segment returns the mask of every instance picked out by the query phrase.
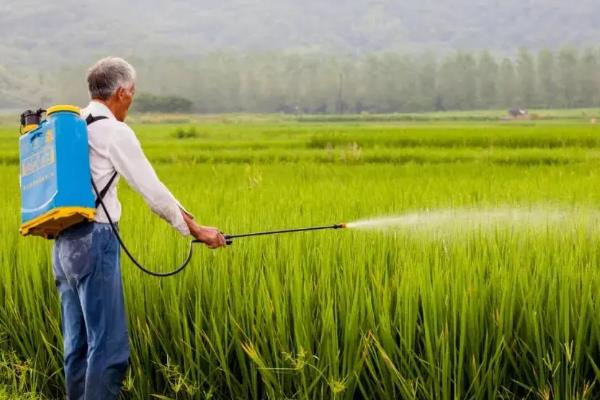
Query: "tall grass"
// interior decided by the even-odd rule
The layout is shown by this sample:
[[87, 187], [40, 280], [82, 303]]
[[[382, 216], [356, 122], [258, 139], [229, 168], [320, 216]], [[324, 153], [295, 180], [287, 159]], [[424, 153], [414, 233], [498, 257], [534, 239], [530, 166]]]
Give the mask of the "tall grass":
[[[498, 398], [555, 399], [591, 399], [600, 397], [600, 325], [595, 317], [599, 308], [599, 233], [574, 222], [559, 228], [473, 231], [458, 235], [424, 236], [405, 231], [380, 232], [338, 231], [238, 240], [230, 248], [213, 252], [199, 247], [189, 269], [175, 278], [161, 280], [140, 274], [126, 259], [122, 263], [132, 350], [132, 369], [126, 383], [125, 398], [140, 399], [264, 399], [356, 399], [477, 399]], [[548, 151], [569, 161], [564, 163], [498, 163], [481, 156], [481, 150], [459, 144], [447, 147], [419, 145], [411, 150], [422, 153], [424, 161], [403, 163], [306, 159], [289, 162], [184, 163], [177, 159], [185, 149], [166, 145], [177, 140], [151, 126], [139, 135], [153, 152], [172, 155], [175, 159], [157, 164], [159, 175], [200, 221], [232, 233], [280, 227], [342, 222], [368, 217], [439, 208], [551, 205], [561, 208], [595, 207], [600, 197], [596, 158], [572, 159], [587, 152], [585, 140], [573, 139], [569, 147]], [[50, 267], [50, 243], [39, 239], [18, 237], [18, 166], [10, 164], [0, 167], [0, 186], [6, 189], [0, 200], [0, 299], [0, 383], [21, 392], [42, 393], [49, 398], [60, 398], [62, 389], [59, 306]], [[124, 208], [123, 235], [134, 252], [153, 269], [165, 270], [183, 257], [187, 243], [157, 218], [153, 218], [138, 196], [123, 185], [119, 189]], [[327, 137], [326, 131], [307, 131], [297, 126], [246, 126], [229, 131], [224, 126], [198, 130], [209, 135], [224, 134], [213, 142], [225, 146], [233, 139], [265, 144], [275, 154], [286, 149], [269, 146], [272, 135], [308, 143], [316, 136]], [[375, 143], [361, 152], [385, 155], [395, 134], [380, 128], [355, 128], [356, 140], [369, 136]], [[201, 147], [205, 137], [185, 139], [186, 145]], [[568, 137], [577, 138], [577, 127], [553, 127], [549, 130], [567, 129]], [[514, 160], [533, 149], [527, 145], [503, 150], [521, 152]], [[343, 125], [327, 128], [353, 140]], [[248, 150], [240, 146], [229, 151], [240, 156]], [[540, 142], [552, 134], [539, 127]], [[474, 156], [458, 161], [455, 155], [468, 152]], [[449, 156], [435, 163], [436, 150]], [[514, 128], [515, 138], [529, 128]], [[581, 138], [588, 137], [589, 131], [581, 129]]]

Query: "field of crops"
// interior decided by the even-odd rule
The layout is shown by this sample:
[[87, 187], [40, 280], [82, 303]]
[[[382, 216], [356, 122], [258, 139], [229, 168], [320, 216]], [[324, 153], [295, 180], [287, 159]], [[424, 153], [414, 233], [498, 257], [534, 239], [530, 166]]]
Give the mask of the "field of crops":
[[[190, 267], [178, 276], [161, 280], [141, 274], [126, 258], [122, 261], [133, 364], [125, 386], [127, 399], [490, 399], [600, 399], [600, 230], [593, 229], [600, 207], [600, 127], [582, 121], [474, 122], [299, 121], [226, 117], [188, 123], [133, 124], [145, 150], [164, 182], [201, 223], [217, 226], [227, 233], [349, 222], [365, 218], [452, 209], [553, 209], [574, 217], [542, 228], [505, 226], [487, 230], [452, 230], [452, 234], [414, 229], [324, 231], [273, 237], [239, 239], [230, 248], [214, 251], [198, 247]], [[60, 398], [63, 386], [59, 307], [50, 264], [51, 241], [18, 236], [19, 214], [17, 127], [5, 126], [0, 129], [0, 353], [0, 398], [32, 393], [29, 398]], [[124, 209], [121, 230], [131, 249], [151, 268], [166, 271], [184, 257], [187, 243], [145, 206], [138, 195], [121, 182], [119, 190]]]

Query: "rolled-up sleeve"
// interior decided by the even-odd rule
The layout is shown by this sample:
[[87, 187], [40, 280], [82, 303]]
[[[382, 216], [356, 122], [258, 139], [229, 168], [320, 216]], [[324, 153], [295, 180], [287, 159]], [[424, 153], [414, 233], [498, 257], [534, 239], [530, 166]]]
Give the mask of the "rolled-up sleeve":
[[189, 235], [190, 231], [181, 213], [182, 209], [185, 210], [163, 183], [159, 179], [156, 173], [144, 154], [139, 141], [132, 129], [123, 123], [114, 135], [114, 139], [109, 148], [109, 157], [115, 169], [127, 182], [131, 187], [141, 195], [152, 210], [162, 218], [168, 222], [183, 235]]

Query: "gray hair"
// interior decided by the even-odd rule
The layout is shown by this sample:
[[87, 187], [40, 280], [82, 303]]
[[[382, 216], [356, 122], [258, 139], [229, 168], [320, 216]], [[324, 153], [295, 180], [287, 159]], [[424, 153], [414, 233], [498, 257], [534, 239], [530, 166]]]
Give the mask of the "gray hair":
[[136, 75], [135, 70], [128, 62], [121, 58], [117, 57], [107, 57], [100, 60], [88, 70], [87, 75], [88, 86], [90, 97], [94, 99], [106, 100], [112, 96], [120, 87], [127, 88], [131, 87], [135, 83]]

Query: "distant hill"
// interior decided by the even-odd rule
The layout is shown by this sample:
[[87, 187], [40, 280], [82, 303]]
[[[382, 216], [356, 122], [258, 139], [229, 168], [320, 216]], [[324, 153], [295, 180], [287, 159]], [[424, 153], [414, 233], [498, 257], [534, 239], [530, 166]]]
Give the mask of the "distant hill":
[[195, 56], [217, 49], [242, 51], [304, 49], [353, 54], [384, 50], [449, 49], [489, 49], [495, 51], [511, 50], [523, 46], [533, 49], [545, 47], [556, 48], [566, 45], [580, 47], [593, 45], [600, 41], [600, 2], [596, 0], [579, 0], [575, 2], [556, 0], [331, 0], [105, 0], [101, 2], [20, 0], [0, 2], [0, 64], [37, 66], [85, 63], [98, 55], [115, 54], [145, 58], [179, 56]]
[[169, 104], [176, 100], [195, 112], [305, 112], [310, 113], [423, 111], [524, 106], [569, 108], [600, 105], [600, 0], [523, 0], [129, 0], [106, 0], [95, 2], [68, 0], [0, 0], [0, 109], [18, 109], [60, 102], [82, 104], [87, 98], [84, 70], [102, 55], [121, 55], [133, 63], [140, 74], [138, 90], [153, 104]]

